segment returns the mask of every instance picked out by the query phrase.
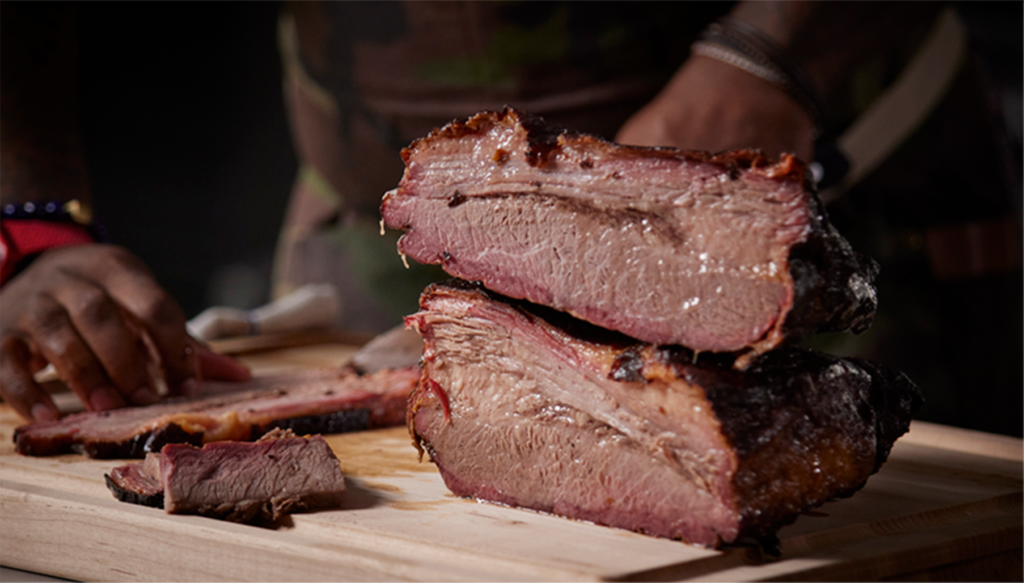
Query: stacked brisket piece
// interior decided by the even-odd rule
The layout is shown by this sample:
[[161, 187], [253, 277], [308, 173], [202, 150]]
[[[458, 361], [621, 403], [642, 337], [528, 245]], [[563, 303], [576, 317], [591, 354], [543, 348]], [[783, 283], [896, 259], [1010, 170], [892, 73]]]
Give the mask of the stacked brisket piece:
[[828, 222], [798, 160], [788, 156], [773, 164], [754, 151], [711, 155], [673, 150], [627, 147], [553, 128], [512, 109], [451, 123], [414, 143], [402, 153], [408, 168], [399, 187], [386, 195], [381, 209], [386, 226], [406, 230], [398, 249], [419, 262], [440, 264], [453, 276], [472, 281], [432, 285], [421, 297], [421, 311], [406, 320], [424, 336], [423, 375], [409, 406], [408, 422], [418, 446], [430, 454], [453, 493], [711, 546], [747, 535], [767, 538], [806, 509], [857, 490], [881, 465], [921, 402], [917, 388], [902, 374], [861, 361], [838, 358], [786, 346], [786, 342], [822, 330], [866, 330], [875, 309], [875, 262], [857, 255]]

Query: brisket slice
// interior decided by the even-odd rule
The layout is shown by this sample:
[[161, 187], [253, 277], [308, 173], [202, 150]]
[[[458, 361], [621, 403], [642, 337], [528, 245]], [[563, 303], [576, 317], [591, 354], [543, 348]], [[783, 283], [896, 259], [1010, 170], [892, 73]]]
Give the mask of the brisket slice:
[[724, 356], [704, 355], [693, 365], [694, 354], [684, 348], [648, 345], [539, 306], [505, 299], [464, 282], [429, 286], [421, 299], [421, 311], [406, 319], [424, 336], [423, 376], [409, 403], [408, 424], [415, 441], [437, 465], [448, 488], [457, 495], [541, 511], [711, 547], [744, 535], [770, 539], [778, 528], [793, 521], [803, 511], [859, 489], [880, 466], [922, 402], [918, 390], [903, 374], [858, 360], [842, 359], [796, 348], [781, 348], [759, 357], [745, 372], [732, 369]]
[[349, 369], [329, 369], [282, 373], [241, 383], [202, 382], [203, 396], [173, 399], [150, 406], [74, 414], [56, 421], [33, 423], [15, 429], [14, 438], [18, 453], [40, 456], [79, 452], [93, 458], [141, 458], [148, 452], [158, 452], [165, 443], [189, 443], [197, 446], [207, 442], [230, 440], [243, 441], [256, 439], [272, 428], [289, 428], [298, 433], [335, 433], [402, 424], [407, 399], [419, 376], [418, 367], [398, 370], [385, 370], [361, 376]]
[[160, 473], [160, 453], [147, 453], [143, 461], [113, 468], [110, 473], [104, 476], [107, 486], [118, 500], [135, 504], [158, 508], [164, 508], [163, 486]]
[[238, 522], [248, 522], [261, 519], [276, 520], [287, 513], [340, 506], [346, 490], [345, 483], [337, 458], [322, 436], [296, 437], [292, 431], [275, 429], [254, 443], [228, 441], [207, 444], [200, 449], [186, 444], [166, 444], [160, 453], [149, 453], [144, 461], [115, 468], [105, 477], [109, 488], [119, 500], [163, 508], [170, 513], [196, 514]]
[[388, 228], [405, 229], [398, 251], [422, 263], [439, 264], [452, 276], [478, 282], [506, 296], [546, 305], [647, 342], [684, 345], [701, 352], [768, 351], [786, 338], [827, 330], [866, 330], [874, 313], [876, 263], [855, 253], [833, 228], [807, 180], [804, 164], [786, 154], [775, 164], [753, 150], [717, 154], [622, 146], [594, 137], [553, 128], [538, 119], [507, 108], [499, 113], [481, 113], [463, 122], [453, 122], [416, 141], [402, 152], [407, 167], [399, 186], [384, 197], [381, 214]]

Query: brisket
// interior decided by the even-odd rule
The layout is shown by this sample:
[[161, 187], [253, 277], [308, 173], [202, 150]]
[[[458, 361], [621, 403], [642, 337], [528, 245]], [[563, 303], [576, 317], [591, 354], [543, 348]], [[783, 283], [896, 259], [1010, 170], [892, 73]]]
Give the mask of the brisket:
[[228, 441], [207, 444], [200, 449], [186, 444], [166, 444], [159, 453], [149, 453], [144, 461], [115, 468], [106, 477], [107, 485], [119, 500], [163, 508], [170, 513], [196, 514], [238, 522], [279, 519], [283, 515], [299, 511], [335, 507], [341, 504], [346, 488], [338, 460], [322, 436], [297, 437], [289, 430], [274, 429], [254, 443]]
[[14, 438], [18, 453], [39, 456], [78, 452], [94, 458], [141, 458], [148, 452], [158, 452], [166, 443], [188, 443], [193, 445], [226, 440], [246, 441], [256, 439], [272, 428], [289, 428], [299, 433], [334, 433], [397, 425], [404, 419], [406, 402], [419, 376], [418, 367], [396, 370], [385, 370], [362, 376], [349, 369], [326, 369], [283, 373], [240, 383], [202, 382], [203, 395], [193, 398], [176, 398], [150, 406], [74, 414], [56, 421], [32, 423], [15, 429]]
[[104, 476], [107, 486], [114, 494], [118, 500], [135, 504], [158, 508], [164, 508], [163, 486], [160, 471], [160, 453], [147, 453], [143, 461], [113, 468], [110, 473]]
[[797, 348], [781, 348], [758, 357], [744, 372], [733, 369], [726, 355], [700, 355], [681, 347], [648, 345], [543, 307], [504, 298], [462, 281], [430, 286], [421, 298], [421, 310], [406, 319], [424, 336], [423, 376], [409, 403], [408, 423], [417, 445], [428, 453], [452, 493], [713, 547], [745, 535], [770, 539], [778, 528], [793, 521], [803, 511], [859, 489], [880, 466], [922, 402], [917, 389], [903, 374], [858, 360], [837, 358]]
[[499, 113], [482, 113], [436, 130], [402, 151], [407, 168], [399, 186], [384, 197], [381, 214], [387, 227], [406, 230], [399, 243], [400, 252], [422, 263], [439, 264], [451, 275], [476, 282], [507, 296], [543, 304], [650, 343], [684, 345], [698, 352], [768, 351], [790, 337], [801, 337], [817, 331], [864, 330], [869, 326], [876, 304], [873, 282], [878, 267], [873, 261], [856, 254], [830, 224], [800, 162], [787, 154], [774, 163], [752, 150], [717, 154], [622, 146], [588, 135], [567, 132], [509, 108]]

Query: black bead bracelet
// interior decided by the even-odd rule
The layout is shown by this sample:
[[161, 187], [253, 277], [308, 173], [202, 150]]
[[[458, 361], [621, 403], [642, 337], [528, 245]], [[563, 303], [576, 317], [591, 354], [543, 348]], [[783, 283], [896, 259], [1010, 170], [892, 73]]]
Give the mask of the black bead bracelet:
[[40, 220], [52, 222], [74, 223], [86, 228], [97, 242], [110, 242], [106, 229], [101, 225], [93, 220], [91, 210], [77, 200], [69, 201], [31, 201], [23, 203], [5, 203], [0, 210], [0, 220]]

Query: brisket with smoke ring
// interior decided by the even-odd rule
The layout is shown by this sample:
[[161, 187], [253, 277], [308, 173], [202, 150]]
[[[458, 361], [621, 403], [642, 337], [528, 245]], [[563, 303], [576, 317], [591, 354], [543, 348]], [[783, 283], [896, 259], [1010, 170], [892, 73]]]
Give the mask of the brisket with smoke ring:
[[875, 262], [854, 252], [829, 222], [800, 161], [786, 154], [776, 163], [751, 150], [713, 154], [664, 148], [629, 147], [549, 126], [541, 120], [508, 108], [448, 124], [409, 146], [402, 153], [407, 168], [398, 188], [384, 195], [382, 214], [386, 227], [404, 230], [398, 251], [422, 263], [439, 264], [452, 276], [479, 282], [500, 294], [549, 306], [644, 341], [659, 344], [681, 344], [700, 352], [766, 352], [786, 341], [820, 331], [865, 330], [875, 312]]
[[416, 443], [437, 465], [448, 488], [457, 495], [541, 511], [711, 547], [748, 535], [767, 539], [802, 512], [835, 497], [853, 494], [880, 466], [922, 402], [917, 388], [903, 374], [856, 359], [844, 359], [795, 348], [781, 348], [759, 357], [743, 372], [732, 369], [730, 359], [714, 355], [699, 356], [681, 347], [646, 344], [543, 307], [507, 299], [462, 281], [430, 286], [421, 298], [421, 310], [406, 319], [424, 336], [423, 376], [410, 401], [407, 422]]

